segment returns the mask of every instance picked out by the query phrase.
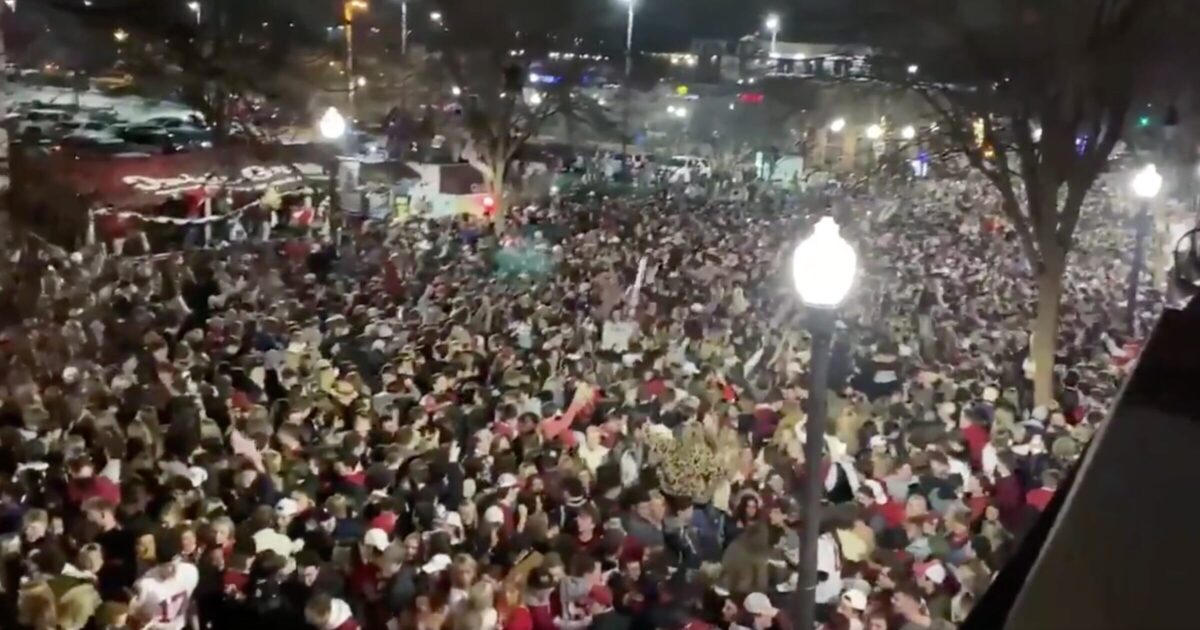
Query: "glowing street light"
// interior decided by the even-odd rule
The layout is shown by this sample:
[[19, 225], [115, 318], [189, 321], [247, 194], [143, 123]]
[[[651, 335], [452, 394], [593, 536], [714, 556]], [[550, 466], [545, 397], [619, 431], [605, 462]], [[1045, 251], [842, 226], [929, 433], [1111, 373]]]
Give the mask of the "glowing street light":
[[1154, 164], [1148, 164], [1136, 174], [1132, 180], [1131, 185], [1135, 195], [1142, 199], [1149, 200], [1157, 196], [1161, 188], [1163, 181], [1162, 177]]
[[195, 14], [197, 24], [201, 23], [202, 7], [201, 3], [197, 0], [193, 0], [187, 3], [187, 8]]
[[811, 235], [799, 243], [793, 253], [792, 262], [793, 279], [796, 290], [803, 302], [809, 307], [828, 309], [839, 307], [849, 291], [857, 269], [857, 257], [855, 251], [840, 235], [837, 223], [830, 217], [825, 217], [817, 222]]
[[915, 75], [919, 70], [919, 66], [916, 64], [911, 64], [907, 66], [907, 73], [910, 75]]
[[915, 126], [909, 125], [904, 127], [901, 131], [901, 135], [903, 139], [908, 140], [913, 140], [916, 136], [916, 131]]
[[337, 140], [344, 136], [347, 130], [347, 122], [343, 115], [334, 107], [329, 107], [318, 122], [318, 127], [322, 137], [328, 140]]
[[1148, 164], [1132, 178], [1131, 187], [1134, 195], [1140, 199], [1140, 208], [1135, 220], [1136, 227], [1133, 257], [1128, 282], [1126, 301], [1127, 305], [1127, 323], [1130, 331], [1135, 337], [1138, 333], [1137, 307], [1142, 270], [1145, 265], [1145, 243], [1152, 230], [1152, 219], [1149, 208], [1151, 201], [1159, 194], [1164, 180], [1154, 164]]
[[343, 15], [345, 42], [345, 72], [348, 83], [347, 95], [350, 114], [354, 116], [356, 88], [358, 87], [354, 72], [354, 37], [353, 32], [354, 18], [355, 12], [364, 12], [368, 10], [369, 6], [366, 0], [344, 0], [343, 9]]
[[845, 118], [840, 117], [835, 119], [830, 123], [829, 127], [830, 131], [835, 133], [839, 133], [844, 130], [847, 124]]
[[883, 129], [880, 125], [876, 124], [872, 124], [865, 129], [865, 134], [868, 139], [875, 140], [880, 139], [883, 135]]
[[430, 13], [430, 20], [435, 23], [440, 25], [443, 21], [443, 14], [438, 11], [434, 11]]
[[119, 43], [123, 43], [128, 40], [129, 36], [128, 32], [119, 28], [113, 31], [113, 36], [114, 40]]
[[453, 86], [451, 89], [451, 94], [456, 97], [461, 96], [462, 92], [461, 88], [458, 86]]
[[530, 95], [528, 99], [529, 104], [533, 106], [540, 106], [544, 101], [543, 97], [541, 93], [534, 90]]
[[[825, 426], [828, 421], [827, 409], [828, 375], [837, 311], [852, 287], [857, 267], [857, 257], [853, 247], [840, 236], [838, 226], [832, 218], [824, 217], [815, 225], [812, 235], [799, 243], [792, 255], [793, 280], [801, 301], [807, 306], [808, 326], [812, 341], [810, 379], [811, 387], [805, 445], [805, 486], [803, 512], [808, 519], [821, 513], [824, 477], [821, 471], [824, 462]], [[804, 527], [801, 548], [813, 551], [802, 554], [797, 587], [808, 591], [816, 587], [818, 579], [816, 550], [819, 532], [817, 527]], [[797, 598], [797, 628], [810, 628], [815, 626], [815, 602], [812, 597]]]
[[765, 27], [771, 35], [771, 40], [770, 51], [771, 55], [776, 55], [777, 36], [780, 29], [780, 17], [776, 14], [771, 14], [767, 16], [765, 23]]

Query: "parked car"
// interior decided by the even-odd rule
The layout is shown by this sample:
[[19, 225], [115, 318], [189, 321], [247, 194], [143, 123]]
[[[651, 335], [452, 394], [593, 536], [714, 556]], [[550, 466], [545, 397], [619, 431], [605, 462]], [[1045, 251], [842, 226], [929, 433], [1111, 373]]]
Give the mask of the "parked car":
[[59, 124], [71, 121], [74, 115], [66, 111], [53, 109], [35, 109], [27, 112], [18, 122], [17, 131], [19, 136], [33, 136], [46, 137], [51, 135]]
[[60, 136], [69, 136], [73, 135], [114, 137], [113, 130], [111, 125], [100, 121], [75, 119], [60, 123], [55, 127], [54, 132]]
[[148, 153], [140, 150], [121, 139], [113, 137], [98, 137], [82, 135], [71, 135], [60, 140], [58, 146], [59, 151], [79, 156], [96, 155], [115, 157], [129, 157], [134, 156], [141, 157], [151, 155]]
[[156, 149], [160, 153], [176, 153], [186, 149], [186, 143], [179, 141], [169, 132], [161, 127], [146, 125], [135, 125], [122, 128], [118, 133], [118, 137], [127, 143], [138, 146]]

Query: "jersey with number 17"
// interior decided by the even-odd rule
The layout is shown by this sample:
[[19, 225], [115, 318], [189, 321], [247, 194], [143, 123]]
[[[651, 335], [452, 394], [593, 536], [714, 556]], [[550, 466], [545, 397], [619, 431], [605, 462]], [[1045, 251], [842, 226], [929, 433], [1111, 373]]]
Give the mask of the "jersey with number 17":
[[131, 606], [141, 619], [150, 619], [142, 630], [182, 630], [186, 623], [191, 597], [198, 584], [199, 574], [195, 565], [184, 562], [176, 562], [172, 575], [166, 576], [161, 572], [152, 571], [138, 580], [135, 586], [135, 599]]

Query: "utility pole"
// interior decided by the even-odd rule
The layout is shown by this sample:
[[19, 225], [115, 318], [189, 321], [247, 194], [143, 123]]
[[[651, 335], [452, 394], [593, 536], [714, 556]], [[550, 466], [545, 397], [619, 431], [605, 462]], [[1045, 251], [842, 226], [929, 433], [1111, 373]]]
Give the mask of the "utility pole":
[[402, 0], [401, 7], [402, 28], [401, 41], [401, 48], [402, 56], [406, 56], [408, 44], [408, 0]]
[[368, 7], [366, 0], [345, 0], [343, 6], [344, 27], [345, 35], [345, 68], [348, 92], [348, 112], [351, 119], [356, 118], [355, 95], [357, 84], [354, 74], [353, 39], [353, 20], [355, 11], [365, 11]]
[[632, 47], [636, 0], [624, 0], [627, 4], [627, 25], [625, 62], [623, 88], [624, 100], [622, 134], [622, 155], [624, 159], [622, 170], [629, 168], [628, 144], [630, 131], [629, 126], [631, 99], [631, 87], [630, 82], [632, 66]]

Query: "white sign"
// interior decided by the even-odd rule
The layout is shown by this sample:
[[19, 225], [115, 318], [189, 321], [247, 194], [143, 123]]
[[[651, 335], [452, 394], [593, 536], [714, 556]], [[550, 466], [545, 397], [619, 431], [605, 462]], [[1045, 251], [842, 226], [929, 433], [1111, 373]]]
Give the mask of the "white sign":
[[605, 323], [602, 333], [601, 346], [602, 350], [624, 353], [628, 350], [630, 340], [636, 331], [636, 325], [632, 322], [621, 322], [609, 321]]
[[319, 177], [326, 171], [320, 164], [306, 163], [298, 163], [293, 165], [249, 166], [240, 170], [240, 178], [235, 180], [219, 175], [210, 176], [185, 174], [171, 178], [159, 178], [134, 175], [129, 175], [122, 178], [123, 182], [140, 191], [162, 196], [169, 196], [181, 193], [209, 183], [215, 183], [239, 190], [251, 190], [263, 188], [268, 184], [283, 184], [299, 182], [308, 177]]

